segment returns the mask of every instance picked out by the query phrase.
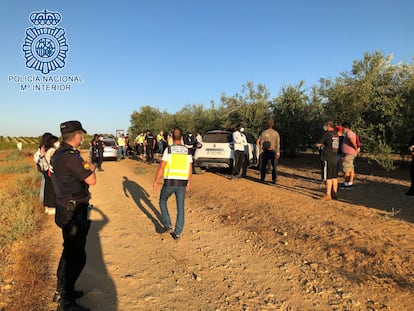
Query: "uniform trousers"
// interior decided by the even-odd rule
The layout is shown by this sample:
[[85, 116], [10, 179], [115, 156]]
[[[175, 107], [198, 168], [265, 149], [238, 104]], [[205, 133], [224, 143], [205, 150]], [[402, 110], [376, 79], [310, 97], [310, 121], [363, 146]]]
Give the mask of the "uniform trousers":
[[[86, 263], [86, 253], [85, 249], [86, 243], [86, 239], [90, 225], [90, 222], [87, 218], [87, 213], [88, 203], [79, 203], [76, 207], [73, 219], [70, 224], [62, 228], [63, 240], [63, 251], [59, 263], [57, 271], [57, 290], [63, 293], [73, 291], [75, 287], [75, 284]], [[58, 207], [59, 208], [66, 208], [64, 207]]]

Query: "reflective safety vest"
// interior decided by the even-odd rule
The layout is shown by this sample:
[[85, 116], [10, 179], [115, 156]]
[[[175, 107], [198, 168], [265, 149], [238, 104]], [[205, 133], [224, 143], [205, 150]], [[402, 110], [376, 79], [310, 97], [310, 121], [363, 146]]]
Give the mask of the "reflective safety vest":
[[186, 147], [182, 145], [173, 145], [168, 147], [163, 156], [162, 161], [167, 161], [164, 170], [164, 185], [182, 186], [186, 186], [188, 179], [190, 171], [190, 165], [192, 162], [192, 158], [191, 151]]
[[144, 135], [140, 134], [141, 135], [138, 135], [137, 139], [139, 144], [143, 144], [144, 143], [144, 139], [145, 139]]
[[121, 137], [119, 137], [117, 141], [118, 144], [121, 148], [121, 146], [125, 146], [125, 138]]

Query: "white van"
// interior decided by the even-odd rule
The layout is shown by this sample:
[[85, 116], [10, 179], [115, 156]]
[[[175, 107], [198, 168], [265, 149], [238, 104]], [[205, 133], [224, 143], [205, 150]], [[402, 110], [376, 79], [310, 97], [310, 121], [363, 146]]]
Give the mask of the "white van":
[[[223, 130], [213, 130], [205, 133], [202, 137], [202, 142], [197, 144], [193, 161], [193, 165], [196, 173], [201, 172], [201, 169], [220, 168], [228, 169], [230, 173], [233, 168], [234, 160], [234, 146], [232, 132]], [[253, 136], [249, 133], [244, 132], [248, 141], [246, 156], [248, 153], [247, 165], [248, 167], [257, 166], [259, 157], [259, 151], [256, 145], [256, 141]]]

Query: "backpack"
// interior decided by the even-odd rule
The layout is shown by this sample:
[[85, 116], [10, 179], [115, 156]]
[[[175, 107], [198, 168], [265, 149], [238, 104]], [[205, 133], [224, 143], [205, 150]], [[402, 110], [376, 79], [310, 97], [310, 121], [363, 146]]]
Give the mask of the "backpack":
[[195, 138], [192, 134], [188, 134], [184, 136], [183, 141], [185, 146], [193, 148], [192, 147], [194, 146], [195, 142]]
[[270, 141], [264, 141], [263, 144], [263, 148], [262, 146], [263, 150], [267, 150], [270, 149], [271, 145]]
[[45, 157], [41, 155], [40, 150], [39, 148], [34, 155], [33, 158], [33, 159], [39, 172], [42, 173], [48, 171], [49, 167], [49, 165]]

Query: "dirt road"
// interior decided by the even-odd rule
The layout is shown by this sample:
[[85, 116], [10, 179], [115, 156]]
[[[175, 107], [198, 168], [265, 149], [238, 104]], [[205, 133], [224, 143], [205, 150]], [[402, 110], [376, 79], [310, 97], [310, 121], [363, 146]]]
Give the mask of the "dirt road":
[[[186, 201], [186, 222], [182, 238], [177, 242], [168, 235], [158, 233], [161, 228], [157, 193], [151, 190], [156, 167], [129, 158], [121, 162], [104, 162], [104, 172], [97, 172], [98, 183], [92, 190], [94, 208], [89, 216], [93, 221], [87, 244], [88, 262], [77, 284], [86, 294], [79, 302], [93, 310], [108, 311], [155, 310], [414, 310], [414, 200], [400, 195], [408, 185], [407, 171], [399, 170], [379, 177], [376, 170], [361, 161], [356, 170], [360, 171], [355, 189], [339, 191], [340, 201], [324, 202], [317, 200], [323, 195], [324, 185], [319, 181], [318, 162], [315, 156], [302, 156], [280, 162], [278, 186], [259, 184], [257, 171], [249, 170], [247, 179], [229, 180], [225, 175], [208, 172], [194, 176]], [[48, 233], [51, 242], [56, 245], [52, 253], [49, 292], [53, 291], [55, 284], [54, 275], [61, 248], [60, 234], [51, 218]], [[171, 216], [175, 219], [175, 200], [169, 201]], [[52, 310], [55, 305], [51, 303], [47, 305]]]

